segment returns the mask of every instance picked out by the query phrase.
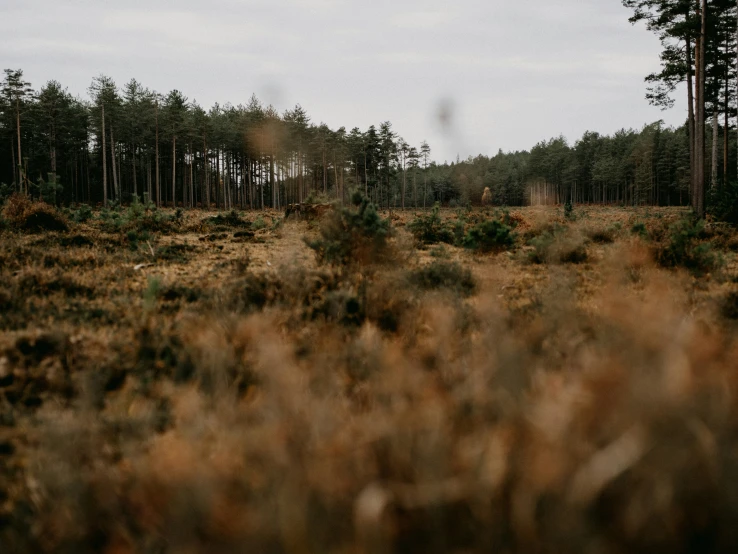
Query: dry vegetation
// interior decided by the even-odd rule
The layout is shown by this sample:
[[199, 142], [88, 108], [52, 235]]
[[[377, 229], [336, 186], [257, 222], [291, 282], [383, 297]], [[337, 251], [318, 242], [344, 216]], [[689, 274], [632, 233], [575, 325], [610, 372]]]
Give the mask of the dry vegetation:
[[[738, 546], [738, 271], [738, 234], [720, 225], [695, 226], [677, 209], [577, 208], [569, 219], [560, 208], [435, 213], [439, 219], [419, 226], [411, 212], [379, 214], [392, 220], [387, 237], [361, 244], [361, 233], [350, 234], [351, 244], [327, 242], [352, 218], [283, 219], [283, 213], [161, 213], [138, 206], [120, 213], [67, 213], [13, 199], [5, 207], [0, 251], [0, 552], [138, 553], [185, 552], [332, 553], [734, 551]], [[367, 232], [386, 229], [380, 221], [363, 219]], [[65, 226], [39, 230], [58, 219]]]

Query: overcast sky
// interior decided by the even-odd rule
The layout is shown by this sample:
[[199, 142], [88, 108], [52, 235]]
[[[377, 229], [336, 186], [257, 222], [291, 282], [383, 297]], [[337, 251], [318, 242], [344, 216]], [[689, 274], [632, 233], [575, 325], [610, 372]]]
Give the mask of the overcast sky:
[[642, 27], [628, 24], [629, 13], [618, 0], [245, 0], [175, 1], [145, 0], [0, 0], [0, 61], [3, 68], [21, 68], [36, 89], [49, 79], [59, 80], [72, 94], [85, 96], [93, 76], [104, 73], [121, 85], [134, 77], [148, 87], [163, 93], [175, 88], [207, 108], [215, 102], [246, 103], [253, 92], [282, 111], [301, 103], [315, 123], [362, 128], [390, 119], [396, 131], [414, 146], [427, 138], [437, 160], [530, 148], [538, 141], [562, 134], [573, 142], [587, 129], [607, 133], [664, 119], [667, 124], [680, 124], [686, 117], [686, 103], [678, 93], [676, 108], [663, 112], [646, 104], [643, 76], [658, 69], [659, 42]]

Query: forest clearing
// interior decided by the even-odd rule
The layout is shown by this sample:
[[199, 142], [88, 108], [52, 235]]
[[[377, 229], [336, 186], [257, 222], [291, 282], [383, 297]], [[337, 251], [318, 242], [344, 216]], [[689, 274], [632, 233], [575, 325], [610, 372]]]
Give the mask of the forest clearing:
[[6, 204], [0, 241], [0, 542], [4, 552], [364, 552], [599, 551], [603, 552], [729, 550], [738, 544], [734, 523], [738, 508], [738, 232], [723, 224], [695, 222], [686, 208], [550, 207], [375, 211], [366, 200], [327, 209], [321, 217], [285, 218], [282, 211], [255, 212], [158, 209], [140, 204], [115, 209], [55, 208], [15, 195]]
[[589, 0], [336, 2], [324, 0], [173, 2], [2, 1], [0, 100], [0, 554], [631, 554], [698, 554], [738, 550], [738, 0]]

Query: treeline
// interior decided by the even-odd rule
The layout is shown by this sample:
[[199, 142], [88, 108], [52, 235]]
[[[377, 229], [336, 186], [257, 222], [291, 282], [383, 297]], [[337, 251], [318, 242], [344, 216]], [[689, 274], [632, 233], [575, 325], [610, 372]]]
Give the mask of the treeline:
[[[252, 97], [247, 105], [216, 105], [207, 111], [175, 90], [163, 97], [133, 80], [120, 87], [103, 75], [93, 80], [88, 99], [75, 98], [56, 81], [50, 81], [36, 92], [24, 80], [22, 70], [5, 70], [0, 107], [0, 195], [19, 190], [58, 203], [128, 203], [135, 197], [164, 205], [258, 208], [281, 207], [311, 198], [348, 199], [349, 190], [359, 189], [381, 207], [426, 207], [437, 201], [447, 205], [479, 204], [485, 187], [489, 187], [498, 206], [572, 202], [589, 203], [684, 205], [694, 200], [693, 139], [688, 122], [676, 130], [657, 122], [638, 130], [622, 130], [609, 137], [589, 131], [571, 146], [562, 136], [538, 143], [529, 151], [505, 153], [442, 164], [433, 161], [428, 143], [413, 147], [395, 133], [389, 121], [362, 131], [357, 128], [332, 130], [324, 124], [316, 125], [299, 105], [281, 114]], [[716, 186], [735, 177], [735, 141], [730, 127], [718, 123], [705, 141], [714, 158], [709, 182]]]
[[434, 195], [424, 176], [431, 161], [428, 143], [412, 147], [394, 132], [389, 121], [362, 131], [358, 128], [333, 130], [324, 124], [312, 124], [309, 116], [299, 105], [281, 114], [252, 97], [247, 105], [216, 105], [207, 111], [175, 89], [164, 97], [132, 80], [120, 88], [108, 76], [93, 79], [87, 100], [74, 97], [56, 81], [51, 81], [35, 92], [24, 79], [22, 70], [5, 70], [2, 92], [0, 135], [0, 183], [11, 183], [4, 188], [42, 196], [58, 194], [56, 200], [64, 202], [129, 202], [133, 197], [146, 198], [160, 205], [204, 206], [253, 208], [278, 207], [316, 197], [347, 199], [349, 190], [357, 187], [381, 206], [422, 206], [432, 202]]
[[449, 164], [434, 163], [428, 143], [413, 147], [396, 134], [388, 122], [362, 130], [329, 129], [325, 124], [315, 125], [300, 105], [282, 114], [253, 97], [247, 105], [216, 105], [207, 112], [175, 90], [163, 97], [132, 80], [120, 89], [108, 77], [98, 77], [91, 83], [89, 100], [75, 98], [55, 80], [34, 91], [23, 79], [22, 71], [6, 70], [3, 84], [0, 153], [0, 183], [8, 183], [4, 189], [22, 191], [59, 202], [124, 203], [136, 197], [165, 205], [259, 208], [278, 207], [316, 197], [347, 199], [349, 190], [360, 189], [381, 207], [424, 207], [438, 201], [450, 205], [479, 204], [484, 188], [489, 187], [497, 204], [515, 205], [563, 202], [570, 197], [576, 202], [636, 204], [682, 204], [689, 201], [689, 145], [687, 129], [664, 128], [660, 123], [607, 136], [589, 132], [571, 146], [561, 137], [542, 142], [527, 152], [501, 153]]
[[687, 205], [690, 200], [689, 138], [685, 127], [674, 129], [657, 122], [639, 130], [621, 130], [610, 137], [589, 131], [571, 146], [562, 136], [541, 142], [528, 151], [509, 153], [499, 152], [493, 157], [481, 156], [448, 165], [430, 165], [428, 172], [430, 187], [437, 199], [455, 204], [479, 204], [485, 186], [490, 188], [496, 205], [524, 205], [557, 204], [570, 200], [576, 203], [594, 203], [628, 205]]

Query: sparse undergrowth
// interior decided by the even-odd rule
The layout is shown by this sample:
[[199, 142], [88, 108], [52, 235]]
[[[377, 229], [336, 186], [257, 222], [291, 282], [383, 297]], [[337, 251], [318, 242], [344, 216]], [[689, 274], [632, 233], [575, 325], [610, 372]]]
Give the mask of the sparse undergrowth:
[[[560, 211], [519, 210], [510, 216], [525, 243], [538, 240], [544, 265], [526, 264], [532, 245], [523, 246], [520, 255], [483, 256], [441, 244], [426, 251], [401, 225], [414, 216], [398, 213], [391, 264], [364, 266], [388, 256], [366, 257], [379, 233], [387, 249], [389, 226], [379, 213], [362, 215], [361, 204], [323, 217], [350, 233], [320, 233], [318, 239], [333, 244], [341, 262], [319, 265], [301, 237], [317, 233], [307, 221], [288, 221], [274, 234], [268, 224], [257, 232], [269, 242], [235, 242], [230, 237], [262, 224], [223, 231], [201, 223], [209, 214], [181, 214], [171, 237], [138, 228], [107, 234], [105, 221], [94, 215], [68, 233], [4, 232], [0, 252], [0, 550], [12, 552], [363, 552], [607, 552], [704, 550], [733, 551], [737, 545], [730, 516], [738, 507], [733, 491], [738, 405], [731, 391], [738, 386], [738, 306], [735, 283], [696, 272], [690, 277], [656, 265], [648, 254], [661, 247], [693, 257], [694, 248], [718, 236], [711, 249], [725, 251], [725, 276], [737, 275], [730, 229], [705, 229], [681, 223], [681, 212], [655, 209], [652, 213], [577, 207], [577, 221], [563, 221]], [[463, 215], [471, 229], [490, 220], [490, 214], [474, 211]], [[586, 264], [566, 264], [578, 245], [589, 251]], [[438, 209], [440, 224], [453, 228], [460, 214]], [[617, 232], [642, 221], [644, 232]], [[198, 242], [203, 231], [225, 238]], [[161, 210], [163, 218], [176, 218], [176, 211]]]

